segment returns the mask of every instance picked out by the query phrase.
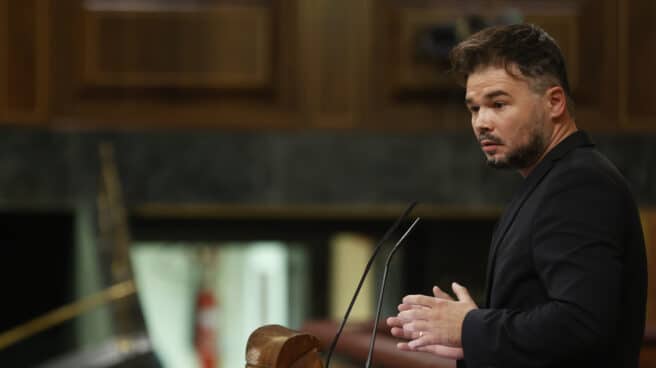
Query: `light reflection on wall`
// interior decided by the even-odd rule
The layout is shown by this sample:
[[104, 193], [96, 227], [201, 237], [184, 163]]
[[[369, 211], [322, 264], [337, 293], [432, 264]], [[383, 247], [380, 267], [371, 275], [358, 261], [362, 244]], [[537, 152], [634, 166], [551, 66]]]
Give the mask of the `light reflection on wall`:
[[[299, 257], [298, 250], [280, 242], [260, 242], [211, 244], [217, 247], [215, 264], [213, 290], [218, 306], [216, 318], [219, 365], [227, 367], [244, 365], [244, 355], [247, 338], [254, 329], [265, 324], [279, 324], [292, 327], [305, 317], [301, 315], [304, 309], [294, 305], [304, 304], [305, 284], [298, 279], [307, 279], [307, 275], [300, 274], [305, 268], [298, 265], [305, 262], [305, 257]], [[157, 353], [165, 367], [198, 367], [193, 341], [196, 295], [202, 275], [202, 264], [198, 255], [199, 246], [208, 246], [208, 244], [186, 243], [138, 242], [132, 248], [132, 260], [140, 298], [150, 338]]]

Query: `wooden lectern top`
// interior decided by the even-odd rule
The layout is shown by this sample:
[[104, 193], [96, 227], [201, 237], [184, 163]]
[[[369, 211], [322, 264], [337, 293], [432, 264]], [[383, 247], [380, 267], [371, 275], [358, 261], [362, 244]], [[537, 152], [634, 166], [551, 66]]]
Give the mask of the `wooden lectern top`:
[[255, 330], [250, 336], [247, 344], [246, 353], [246, 368], [322, 368], [321, 360], [318, 353], [320, 346], [319, 340], [315, 337], [311, 335], [291, 330], [279, 325], [266, 325]]

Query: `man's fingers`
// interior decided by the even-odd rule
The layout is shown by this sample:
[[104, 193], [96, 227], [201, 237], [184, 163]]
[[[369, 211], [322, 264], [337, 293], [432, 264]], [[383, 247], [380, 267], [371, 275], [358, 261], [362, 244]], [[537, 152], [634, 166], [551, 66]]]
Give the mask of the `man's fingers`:
[[402, 327], [403, 323], [398, 317], [388, 317], [386, 321], [387, 325], [390, 327]]
[[420, 337], [420, 332], [412, 331], [407, 331], [402, 328], [397, 327], [393, 327], [390, 332], [391, 332], [392, 336], [396, 337], [410, 340], [413, 339]]
[[403, 325], [403, 329], [408, 333], [417, 333], [418, 337], [421, 331], [424, 335], [426, 332], [429, 328], [429, 324], [427, 321], [423, 320], [414, 320], [410, 322]]
[[423, 320], [428, 320], [432, 318], [430, 317], [435, 315], [435, 311], [428, 309], [409, 309], [411, 310], [401, 311], [397, 316], [397, 317], [401, 323], [405, 324], [409, 322]]
[[472, 303], [475, 304], [474, 300], [471, 297], [467, 289], [463, 286], [455, 282], [452, 283], [452, 288], [457, 297], [459, 301], [464, 302]]
[[423, 295], [407, 295], [402, 300], [403, 304], [408, 304], [424, 306], [429, 308], [435, 306], [439, 300], [434, 297]]
[[413, 309], [429, 309], [428, 307], [421, 305], [405, 304], [401, 304], [396, 308], [400, 311], [408, 310]]
[[397, 342], [397, 347], [399, 350], [406, 351], [411, 351], [413, 350], [409, 347], [407, 342], [399, 342], [398, 344]]
[[435, 297], [448, 300], [453, 300], [453, 298], [448, 294], [441, 290], [438, 286], [434, 286], [432, 291]]
[[393, 327], [390, 332], [391, 332], [392, 335], [396, 337], [408, 339], [411, 339], [412, 334], [411, 333], [407, 333], [403, 328], [399, 327]]
[[431, 353], [448, 359], [462, 359], [464, 355], [462, 348], [449, 347], [444, 345], [434, 344], [420, 346], [413, 348], [406, 342], [397, 343], [397, 349], [404, 351], [418, 351]]
[[421, 336], [408, 342], [408, 347], [409, 347], [414, 350], [424, 346], [435, 344], [435, 342], [432, 335], [428, 333], [423, 332]]
[[428, 352], [445, 358], [452, 359], [463, 359], [464, 355], [462, 348], [458, 348], [450, 347], [442, 345], [427, 345], [425, 346], [421, 346], [414, 349], [417, 351]]

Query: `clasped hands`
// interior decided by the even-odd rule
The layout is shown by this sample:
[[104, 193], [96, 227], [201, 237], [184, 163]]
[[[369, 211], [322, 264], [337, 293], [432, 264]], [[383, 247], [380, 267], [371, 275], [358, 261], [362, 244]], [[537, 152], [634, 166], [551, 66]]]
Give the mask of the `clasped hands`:
[[402, 342], [396, 345], [400, 350], [429, 352], [442, 357], [453, 359], [463, 359], [461, 332], [464, 319], [468, 312], [478, 307], [469, 294], [466, 288], [454, 282], [452, 288], [458, 300], [456, 300], [436, 286], [432, 287], [434, 296], [420, 295], [408, 295], [403, 298], [402, 303], [398, 307], [399, 312], [397, 316], [388, 318], [387, 322], [393, 336], [409, 340], [408, 342]]

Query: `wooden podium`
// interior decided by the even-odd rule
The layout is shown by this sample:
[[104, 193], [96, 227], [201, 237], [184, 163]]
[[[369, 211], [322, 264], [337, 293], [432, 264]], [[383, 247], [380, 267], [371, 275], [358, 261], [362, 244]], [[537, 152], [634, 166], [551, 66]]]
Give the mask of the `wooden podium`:
[[[254, 331], [249, 338], [246, 354], [246, 368], [253, 368], [321, 368], [322, 364], [319, 349], [328, 347], [338, 327], [337, 322], [322, 320], [320, 321], [308, 321], [302, 328], [303, 332], [296, 332], [281, 326], [275, 325], [264, 326]], [[385, 327], [379, 327], [379, 334], [374, 353], [374, 365], [389, 368], [402, 368], [406, 367], [421, 368], [440, 368], [455, 367], [454, 361], [437, 357], [427, 353], [412, 353], [396, 350], [396, 339], [385, 333]], [[349, 357], [353, 361], [362, 362], [366, 359], [372, 324], [360, 324], [346, 329], [337, 345], [336, 353]], [[646, 330], [641, 353], [640, 368], [656, 367], [656, 328], [648, 326]]]
[[[301, 328], [302, 332], [294, 331], [278, 325], [271, 325], [260, 327], [252, 333], [248, 341], [246, 352], [246, 368], [306, 368], [319, 368], [323, 366], [319, 351], [327, 349], [338, 328], [338, 323], [334, 321], [322, 320], [306, 322]], [[454, 361], [438, 357], [428, 353], [399, 351], [396, 347], [396, 343], [400, 341], [389, 334], [387, 328], [384, 324], [379, 326], [373, 358], [374, 366], [383, 366], [387, 368], [452, 368], [456, 366]], [[343, 333], [336, 348], [335, 353], [344, 357], [348, 357], [350, 361], [364, 363], [367, 357], [371, 332], [374, 323], [349, 324]]]
[[318, 352], [320, 347], [320, 341], [315, 337], [308, 334], [294, 331], [279, 325], [266, 325], [255, 330], [250, 336], [247, 344], [246, 353], [246, 368], [322, 368], [321, 360]]

